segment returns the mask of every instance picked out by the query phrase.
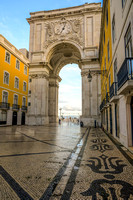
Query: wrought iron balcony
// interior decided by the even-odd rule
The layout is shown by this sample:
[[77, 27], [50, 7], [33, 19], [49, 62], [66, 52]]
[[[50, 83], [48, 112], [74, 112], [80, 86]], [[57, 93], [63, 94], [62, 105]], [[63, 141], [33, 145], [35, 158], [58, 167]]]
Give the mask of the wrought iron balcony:
[[19, 110], [20, 106], [21, 105], [16, 104], [12, 104], [12, 109], [15, 110]]
[[106, 105], [109, 101], [109, 92], [107, 92], [106, 95]]
[[110, 99], [115, 96], [117, 95], [117, 90], [118, 86], [117, 82], [113, 82], [110, 88]]
[[125, 93], [126, 91], [127, 90], [133, 88], [133, 80], [132, 82], [133, 78], [133, 58], [126, 58], [121, 67], [117, 75], [118, 79], [118, 89], [119, 91], [122, 87], [123, 86], [126, 84], [126, 86], [119, 92], [121, 93]]
[[3, 109], [10, 109], [10, 104], [5, 102], [0, 102], [0, 108]]
[[27, 106], [22, 106], [21, 109], [23, 111], [27, 111]]
[[100, 111], [104, 108], [105, 104], [105, 100], [104, 98], [100, 106]]

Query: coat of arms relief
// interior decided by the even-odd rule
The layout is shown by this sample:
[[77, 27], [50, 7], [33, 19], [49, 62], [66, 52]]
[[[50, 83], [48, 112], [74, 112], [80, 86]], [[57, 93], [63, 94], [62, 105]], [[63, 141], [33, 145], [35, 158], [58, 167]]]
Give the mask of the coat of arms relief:
[[74, 41], [79, 44], [82, 45], [83, 45], [83, 20], [82, 18], [72, 19], [68, 19], [62, 18], [61, 20], [49, 22], [50, 23], [45, 23], [44, 25], [46, 33], [46, 38], [44, 44], [44, 48], [46, 48], [51, 44], [57, 41], [68, 40]]

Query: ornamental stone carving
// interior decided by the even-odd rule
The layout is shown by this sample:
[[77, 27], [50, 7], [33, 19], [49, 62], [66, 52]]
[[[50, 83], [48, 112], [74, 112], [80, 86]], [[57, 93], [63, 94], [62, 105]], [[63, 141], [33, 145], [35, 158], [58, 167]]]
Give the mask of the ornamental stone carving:
[[43, 78], [48, 79], [48, 75], [44, 74], [30, 74], [30, 78], [35, 79], [45, 79]]
[[46, 48], [51, 44], [57, 41], [60, 41], [64, 39], [71, 40], [75, 41], [81, 45], [83, 45], [83, 38], [82, 31], [83, 25], [82, 27], [83, 22], [83, 19], [81, 18], [75, 19], [68, 19], [62, 18], [61, 20], [57, 21], [55, 21], [47, 23], [44, 24], [45, 29], [47, 29], [47, 37], [45, 42], [44, 43], [44, 48]]

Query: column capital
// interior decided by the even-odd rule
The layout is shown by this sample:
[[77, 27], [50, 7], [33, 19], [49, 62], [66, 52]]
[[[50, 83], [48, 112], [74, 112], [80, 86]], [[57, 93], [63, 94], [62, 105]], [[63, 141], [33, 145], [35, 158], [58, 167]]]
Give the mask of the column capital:
[[55, 74], [51, 74], [49, 78], [49, 81], [53, 81], [54, 80], [60, 82], [62, 81], [60, 80], [62, 80], [60, 76]]
[[29, 75], [30, 78], [35, 79], [47, 79], [48, 80], [49, 79], [49, 75], [48, 74], [43, 72], [44, 73], [39, 72], [41, 73], [34, 73]]
[[101, 74], [101, 70], [97, 69], [99, 70], [95, 69], [96, 70], [92, 69], [87, 69], [88, 70], [82, 70], [81, 73], [82, 78], [83, 76], [87, 76], [89, 74], [89, 70], [90, 70], [90, 72], [92, 76]]

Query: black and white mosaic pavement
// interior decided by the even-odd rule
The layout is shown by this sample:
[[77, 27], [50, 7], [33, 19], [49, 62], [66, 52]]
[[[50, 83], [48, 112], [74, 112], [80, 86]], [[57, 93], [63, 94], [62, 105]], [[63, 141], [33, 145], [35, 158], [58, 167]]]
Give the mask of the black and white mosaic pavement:
[[20, 127], [0, 127], [0, 200], [19, 200], [17, 199], [26, 200], [46, 200], [50, 199], [57, 200], [59, 199], [64, 200], [80, 200], [84, 199], [95, 200], [133, 200], [133, 166], [132, 156], [127, 155], [119, 146], [113, 142], [112, 138], [108, 137], [101, 129], [91, 128], [81, 128], [75, 124], [64, 124], [60, 126], [56, 125], [44, 127], [28, 127], [24, 126]]

